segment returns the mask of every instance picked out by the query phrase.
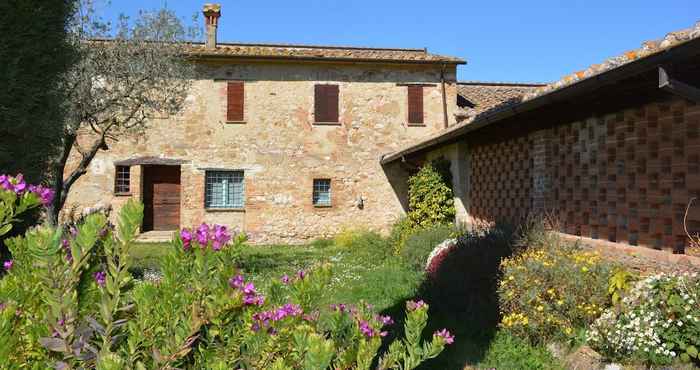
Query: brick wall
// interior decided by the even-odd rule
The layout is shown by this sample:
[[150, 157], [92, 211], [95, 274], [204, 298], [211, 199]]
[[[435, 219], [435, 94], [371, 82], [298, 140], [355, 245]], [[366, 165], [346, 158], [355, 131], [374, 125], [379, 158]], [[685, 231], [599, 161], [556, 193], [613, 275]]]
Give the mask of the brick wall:
[[[700, 197], [700, 105], [678, 98], [670, 98], [637, 105], [633, 107], [516, 134], [506, 138], [486, 140], [476, 137], [470, 138], [471, 162], [469, 216], [475, 221], [504, 221], [516, 222], [529, 213], [546, 211], [555, 217], [564, 233], [590, 238], [682, 252], [688, 242], [683, 227], [683, 219], [687, 203], [693, 197]], [[700, 232], [700, 204], [689, 211], [687, 224], [690, 234]]]

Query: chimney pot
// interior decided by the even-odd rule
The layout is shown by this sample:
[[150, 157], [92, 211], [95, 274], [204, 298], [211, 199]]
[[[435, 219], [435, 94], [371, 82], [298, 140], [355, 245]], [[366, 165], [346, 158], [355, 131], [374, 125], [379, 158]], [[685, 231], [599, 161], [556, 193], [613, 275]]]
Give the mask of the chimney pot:
[[205, 20], [206, 34], [206, 38], [205, 47], [208, 49], [216, 49], [217, 41], [217, 36], [218, 20], [221, 15], [221, 5], [219, 4], [206, 3], [203, 7], [203, 12]]

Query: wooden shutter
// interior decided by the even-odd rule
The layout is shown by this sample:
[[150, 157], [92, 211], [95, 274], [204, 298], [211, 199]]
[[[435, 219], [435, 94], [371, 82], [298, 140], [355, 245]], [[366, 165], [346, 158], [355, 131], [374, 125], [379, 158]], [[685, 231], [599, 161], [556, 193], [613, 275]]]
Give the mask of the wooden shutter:
[[423, 99], [423, 86], [408, 86], [408, 124], [424, 124]]
[[244, 83], [239, 81], [240, 82], [228, 82], [227, 91], [227, 121], [231, 121], [238, 122], [244, 121]]
[[315, 122], [338, 122], [339, 110], [339, 89], [338, 85], [315, 85], [314, 97], [315, 105]]

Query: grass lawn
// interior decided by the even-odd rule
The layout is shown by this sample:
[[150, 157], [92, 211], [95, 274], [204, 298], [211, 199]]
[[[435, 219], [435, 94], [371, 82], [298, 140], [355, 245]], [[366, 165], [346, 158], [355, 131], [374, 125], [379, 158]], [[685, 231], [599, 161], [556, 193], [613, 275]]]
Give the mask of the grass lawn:
[[[356, 303], [362, 300], [375, 306], [377, 310], [394, 317], [397, 323], [394, 327], [395, 332], [402, 326], [401, 318], [406, 300], [420, 297], [424, 282], [423, 274], [416, 271], [397, 257], [379, 252], [372, 247], [355, 249], [341, 247], [330, 241], [318, 241], [302, 246], [275, 245], [271, 246], [244, 246], [241, 258], [241, 268], [243, 273], [264, 288], [265, 282], [279, 278], [285, 274], [292, 275], [302, 269], [307, 269], [319, 263], [330, 263], [333, 267], [333, 278], [323, 303]], [[494, 340], [495, 328], [477, 313], [458, 313], [444, 310], [440, 311], [431, 309], [430, 318], [426, 334], [430, 335], [435, 329], [448, 328], [456, 337], [456, 342], [437, 358], [426, 363], [420, 369], [462, 369], [467, 365], [479, 368], [483, 367], [518, 368], [511, 358], [503, 360], [487, 351]], [[136, 267], [158, 269], [158, 259], [170, 248], [167, 244], [150, 243], [137, 245], [132, 249]], [[530, 348], [518, 349], [513, 356], [530, 357]], [[523, 365], [529, 368], [551, 368], [542, 367]], [[535, 352], [540, 357], [545, 356]]]

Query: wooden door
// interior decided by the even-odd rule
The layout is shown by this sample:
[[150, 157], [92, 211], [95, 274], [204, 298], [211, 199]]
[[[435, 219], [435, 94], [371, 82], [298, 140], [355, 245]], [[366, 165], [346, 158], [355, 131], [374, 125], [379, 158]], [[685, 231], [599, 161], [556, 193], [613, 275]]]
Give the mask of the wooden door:
[[175, 230], [179, 229], [180, 214], [180, 166], [144, 166], [143, 196], [144, 204], [144, 212], [143, 231], [158, 230]]

